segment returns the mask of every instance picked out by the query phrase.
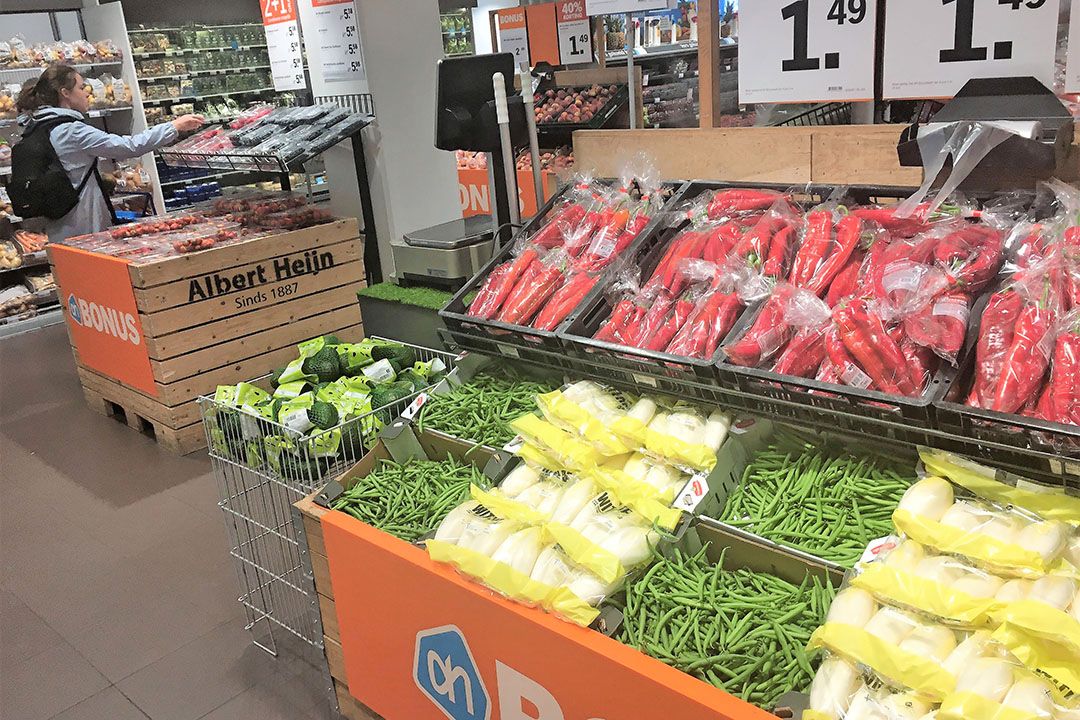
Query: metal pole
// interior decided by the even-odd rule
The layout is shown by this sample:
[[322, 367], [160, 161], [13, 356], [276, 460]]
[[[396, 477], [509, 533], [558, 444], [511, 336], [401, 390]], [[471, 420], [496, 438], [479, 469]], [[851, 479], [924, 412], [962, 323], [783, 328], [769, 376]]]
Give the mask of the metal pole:
[[497, 199], [497, 192], [494, 167], [495, 163], [493, 153], [489, 152], [485, 153], [488, 177], [490, 214], [492, 221], [492, 228], [496, 245], [499, 245], [501, 239], [498, 230], [501, 225]]
[[509, 222], [516, 226], [520, 225], [519, 197], [517, 189], [515, 165], [513, 155], [504, 75], [500, 71], [493, 75], [496, 114], [500, 132], [500, 140], [508, 200], [508, 208]]
[[522, 91], [529, 134], [530, 152], [534, 187], [536, 195], [536, 208], [544, 206], [545, 198], [540, 163], [537, 129], [535, 118], [534, 101], [534, 96], [531, 73], [527, 69], [521, 68], [520, 73]]
[[629, 125], [630, 129], [636, 129], [637, 111], [636, 104], [636, 95], [633, 51], [635, 46], [635, 38], [633, 24], [633, 13], [626, 13], [625, 26], [625, 43], [627, 58], [628, 85], [629, 97], [629, 110], [630, 114]]

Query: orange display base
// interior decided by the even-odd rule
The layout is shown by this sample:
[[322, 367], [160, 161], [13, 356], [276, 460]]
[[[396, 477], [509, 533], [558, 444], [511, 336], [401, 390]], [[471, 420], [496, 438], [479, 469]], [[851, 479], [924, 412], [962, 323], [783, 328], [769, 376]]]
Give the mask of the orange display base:
[[350, 694], [388, 720], [636, 720], [653, 717], [675, 720], [769, 720], [770, 714], [595, 631], [571, 625], [541, 611], [511, 602], [468, 580], [449, 567], [432, 562], [424, 550], [390, 536], [340, 512], [326, 512], [321, 519]]

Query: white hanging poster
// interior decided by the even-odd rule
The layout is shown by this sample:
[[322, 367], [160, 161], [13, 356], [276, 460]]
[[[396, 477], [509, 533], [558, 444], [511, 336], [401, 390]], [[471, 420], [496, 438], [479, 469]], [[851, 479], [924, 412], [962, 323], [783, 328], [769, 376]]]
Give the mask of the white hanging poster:
[[260, 0], [260, 4], [274, 89], [280, 92], [306, 88], [306, 82], [303, 64], [303, 57], [296, 6], [294, 0]]
[[329, 83], [361, 81], [366, 83], [360, 41], [360, 37], [354, 0], [301, 0], [309, 5], [306, 12], [302, 13], [304, 36], [311, 62], [320, 64], [322, 82]]

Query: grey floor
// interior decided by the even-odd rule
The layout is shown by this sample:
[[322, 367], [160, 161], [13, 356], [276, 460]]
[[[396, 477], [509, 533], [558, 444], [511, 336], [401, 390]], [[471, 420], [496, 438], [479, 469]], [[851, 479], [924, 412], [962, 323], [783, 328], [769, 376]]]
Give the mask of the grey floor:
[[228, 560], [224, 520], [216, 506], [218, 490], [204, 453], [179, 458], [159, 449], [153, 441], [88, 409], [81, 393], [64, 327], [58, 325], [0, 341], [0, 718], [7, 720], [151, 720], [304, 719], [329, 716], [319, 671], [286, 653], [276, 659], [254, 646], [244, 624], [235, 573]]

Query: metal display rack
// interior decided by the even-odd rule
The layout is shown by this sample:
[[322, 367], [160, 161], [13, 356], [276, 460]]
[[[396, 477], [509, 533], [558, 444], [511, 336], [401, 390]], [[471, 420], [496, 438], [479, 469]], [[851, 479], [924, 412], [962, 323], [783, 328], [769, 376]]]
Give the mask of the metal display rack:
[[[295, 441], [294, 451], [271, 460], [263, 451], [263, 438], [271, 436], [295, 437], [295, 433], [277, 422], [245, 415], [211, 397], [198, 398], [207, 437], [209, 453], [220, 490], [219, 505], [225, 516], [230, 546], [242, 592], [238, 599], [244, 607], [247, 619], [246, 629], [252, 631], [255, 644], [273, 655], [277, 655], [276, 627], [316, 648], [324, 648], [320, 615], [302, 524], [293, 504], [326, 484], [333, 477], [359, 461], [373, 443], [376, 416], [385, 424], [398, 417], [422, 391], [418, 392], [311, 437]], [[458, 355], [406, 343], [421, 361], [442, 360], [448, 372], [456, 367]], [[339, 431], [343, 438], [333, 458], [322, 457], [318, 449], [320, 436]], [[269, 375], [253, 381], [256, 385], [268, 387]], [[267, 644], [259, 638], [269, 636]]]

